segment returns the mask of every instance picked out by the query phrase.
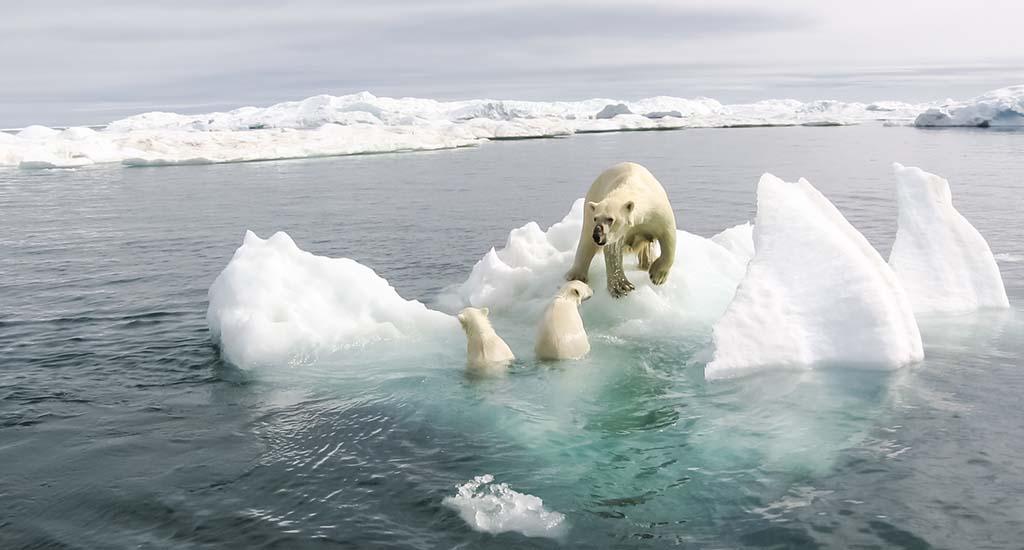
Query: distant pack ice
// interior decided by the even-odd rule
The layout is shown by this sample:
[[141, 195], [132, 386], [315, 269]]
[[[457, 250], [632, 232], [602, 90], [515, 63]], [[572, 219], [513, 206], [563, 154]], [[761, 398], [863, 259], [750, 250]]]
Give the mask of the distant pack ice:
[[262, 108], [245, 107], [226, 112], [191, 114], [150, 112], [115, 121], [99, 129], [77, 127], [61, 130], [34, 125], [16, 132], [0, 132], [0, 165], [28, 168], [71, 168], [103, 163], [121, 163], [127, 165], [158, 165], [220, 163], [443, 149], [476, 145], [487, 140], [552, 137], [580, 133], [682, 128], [754, 126], [827, 125], [854, 124], [868, 120], [910, 121], [928, 106], [887, 101], [868, 104], [823, 100], [817, 101], [769, 100], [748, 104], [724, 105], [714, 99], [659, 96], [633, 101], [602, 99], [551, 102], [477, 99], [445, 102], [418, 98], [385, 98], [365, 92], [340, 96], [321, 95]]
[[757, 187], [757, 211], [754, 228], [754, 255], [724, 316], [713, 325], [714, 356], [704, 372], [708, 378], [732, 377], [763, 367], [808, 367], [832, 363], [891, 369], [924, 357], [920, 333], [908, 298], [895, 274], [868, 241], [845, 219], [833, 204], [804, 179], [792, 184], [765, 173]]
[[914, 124], [920, 127], [958, 126], [963, 127], [1024, 127], [1024, 84], [991, 91], [965, 102], [947, 101], [943, 105], [931, 107], [916, 117]]
[[1008, 308], [1009, 304], [997, 262], [984, 238], [953, 206], [949, 183], [945, 179], [917, 168], [894, 164], [897, 183], [897, 197], [899, 210], [897, 235], [888, 261], [909, 294], [915, 313], [950, 313], [971, 311], [982, 308]]

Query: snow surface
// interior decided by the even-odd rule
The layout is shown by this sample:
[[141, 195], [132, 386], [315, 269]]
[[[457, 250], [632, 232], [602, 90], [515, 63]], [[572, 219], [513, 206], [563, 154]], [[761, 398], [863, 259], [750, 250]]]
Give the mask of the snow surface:
[[[653, 286], [646, 271], [637, 270], [635, 257], [626, 257], [626, 275], [637, 288], [624, 298], [614, 299], [606, 292], [606, 272], [602, 254], [594, 257], [589, 276], [594, 295], [580, 311], [588, 328], [598, 327], [635, 335], [664, 334], [666, 325], [676, 327], [687, 324], [709, 324], [722, 314], [744, 272], [747, 259], [712, 240], [678, 230], [676, 261], [668, 281], [660, 286]], [[579, 198], [561, 221], [543, 231], [535, 221], [510, 231], [505, 247], [499, 250], [492, 249], [476, 263], [466, 281], [447, 289], [438, 300], [444, 308], [453, 311], [465, 306], [488, 307], [493, 312], [535, 320], [564, 282], [564, 275], [571, 266], [582, 227], [584, 199]]]
[[312, 360], [321, 354], [380, 341], [457, 334], [459, 330], [455, 318], [426, 308], [421, 302], [402, 299], [391, 285], [371, 269], [347, 258], [334, 259], [315, 255], [301, 250], [285, 232], [279, 232], [265, 240], [247, 230], [243, 243], [210, 288], [207, 321], [213, 337], [227, 361], [244, 368], [273, 364], [290, 364]]
[[953, 206], [949, 184], [945, 179], [917, 168], [893, 164], [897, 181], [898, 223], [897, 235], [888, 261], [907, 292], [916, 313], [949, 313], [973, 311], [982, 308], [1008, 308], [1009, 304], [997, 262], [984, 238]]
[[714, 356], [704, 372], [707, 378], [733, 377], [756, 368], [776, 366], [808, 368], [832, 362], [886, 368], [894, 368], [923, 358], [922, 340], [909, 300], [896, 276], [878, 253], [829, 201], [806, 180], [791, 184], [765, 173], [757, 187], [757, 211], [753, 234], [755, 253], [727, 311], [713, 326]]
[[533, 495], [516, 492], [504, 483], [493, 483], [494, 477], [488, 473], [459, 486], [456, 495], [444, 498], [442, 502], [446, 506], [458, 512], [461, 517], [473, 530], [494, 534], [512, 531], [531, 537], [560, 538], [568, 532], [568, 525], [563, 514], [545, 509], [542, 499]]
[[916, 117], [914, 124], [921, 127], [957, 126], [970, 127], [1017, 127], [1024, 126], [1024, 84], [991, 91], [965, 102], [948, 102], [944, 105], [930, 108]]
[[744, 263], [748, 262], [754, 255], [753, 226], [748, 222], [727, 229], [716, 235], [711, 238], [712, 241], [722, 246], [739, 257], [744, 259]]
[[928, 106], [883, 101], [871, 104], [822, 101], [768, 100], [750, 104], [724, 105], [710, 98], [689, 99], [661, 96], [632, 101], [609, 99], [545, 102], [478, 99], [446, 102], [416, 98], [385, 98], [365, 92], [341, 96], [321, 95], [262, 108], [244, 107], [230, 111], [191, 115], [153, 111], [112, 122], [98, 131], [84, 127], [59, 130], [33, 125], [14, 134], [0, 132], [0, 165], [28, 168], [72, 168], [102, 163], [122, 163], [126, 165], [161, 165], [235, 162], [442, 149], [476, 145], [487, 140], [555, 137], [578, 133], [685, 128], [854, 124], [869, 120], [911, 120]]

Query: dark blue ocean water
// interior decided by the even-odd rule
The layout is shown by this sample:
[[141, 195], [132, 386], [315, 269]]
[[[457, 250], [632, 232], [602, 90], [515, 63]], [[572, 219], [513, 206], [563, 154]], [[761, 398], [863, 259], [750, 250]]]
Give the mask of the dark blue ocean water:
[[[719, 129], [575, 136], [567, 139], [504, 142], [451, 151], [228, 165], [0, 172], [0, 548], [602, 548], [1020, 548], [1024, 529], [1024, 421], [1019, 404], [1024, 388], [1024, 325], [1017, 307], [1024, 295], [1023, 133], [978, 130], [931, 131], [870, 126], [832, 128]], [[922, 321], [926, 361], [896, 372], [830, 370], [808, 374], [780, 373], [712, 383], [703, 381], [695, 340], [602, 347], [615, 357], [590, 369], [523, 369], [500, 381], [467, 381], [460, 365], [428, 354], [411, 364], [366, 357], [345, 369], [317, 368], [244, 372], [221, 361], [205, 326], [206, 292], [249, 228], [264, 236], [285, 229], [303, 249], [322, 255], [351, 257], [374, 268], [405, 296], [430, 302], [445, 285], [462, 281], [482, 254], [503, 242], [509, 230], [533, 219], [545, 226], [559, 219], [601, 169], [625, 159], [644, 163], [658, 176], [681, 211], [681, 228], [706, 236], [754, 216], [756, 179], [766, 170], [789, 180], [807, 176], [885, 256], [896, 232], [891, 161], [917, 165], [950, 179], [955, 203], [998, 253], [1012, 311]], [[441, 502], [457, 485], [486, 472], [568, 516], [569, 533], [561, 540], [477, 533]]]

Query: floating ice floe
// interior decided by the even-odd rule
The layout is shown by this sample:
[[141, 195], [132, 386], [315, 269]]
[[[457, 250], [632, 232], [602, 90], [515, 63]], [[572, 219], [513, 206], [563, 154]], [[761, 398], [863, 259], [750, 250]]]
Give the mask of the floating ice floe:
[[242, 244], [210, 288], [207, 321], [212, 335], [226, 360], [240, 367], [291, 364], [342, 349], [355, 347], [378, 341], [457, 334], [458, 326], [453, 317], [426, 308], [421, 302], [401, 298], [390, 284], [371, 269], [347, 258], [331, 259], [300, 250], [286, 233], [279, 232], [265, 240], [248, 231]]
[[757, 187], [757, 211], [754, 229], [754, 254], [726, 312], [713, 326], [714, 356], [704, 372], [707, 378], [732, 377], [762, 366], [807, 367], [829, 363], [894, 368], [923, 358], [922, 341], [910, 302], [895, 274], [871, 245], [820, 192], [804, 179], [791, 184], [765, 173]]
[[[667, 283], [656, 287], [628, 256], [625, 271], [637, 289], [622, 299], [612, 299], [605, 289], [604, 257], [596, 256], [588, 275], [596, 294], [581, 311], [589, 332], [606, 335], [669, 339], [712, 333], [714, 354], [704, 373], [709, 378], [733, 377], [764, 367], [810, 367], [831, 364], [891, 368], [922, 359], [922, 344], [915, 314], [1009, 307], [996, 261], [981, 235], [952, 206], [948, 182], [932, 174], [896, 165], [900, 224], [888, 264], [827, 199], [805, 180], [788, 184], [766, 173], [758, 184], [756, 222], [734, 226], [708, 239], [679, 230], [675, 265]], [[210, 289], [207, 320], [226, 360], [241, 367], [305, 362], [331, 353], [387, 340], [416, 339], [450, 344], [459, 334], [454, 318], [399, 296], [387, 281], [354, 260], [320, 257], [300, 250], [284, 232], [263, 240], [248, 231], [243, 243]], [[465, 281], [445, 289], [437, 299], [438, 307], [452, 312], [466, 306], [487, 307], [506, 322], [532, 327], [564, 279], [576, 250], [582, 226], [584, 199], [578, 199], [563, 219], [543, 231], [535, 221], [510, 231], [505, 247], [488, 251], [474, 266]]]
[[894, 164], [897, 182], [898, 226], [896, 238], [888, 261], [907, 292], [916, 313], [950, 313], [970, 311], [982, 308], [1008, 308], [1009, 304], [997, 262], [984, 238], [953, 206], [949, 184], [945, 179], [917, 168]]
[[494, 483], [493, 475], [485, 474], [459, 486], [456, 495], [444, 498], [443, 504], [459, 513], [460, 517], [474, 530], [494, 534], [512, 531], [531, 537], [560, 538], [568, 532], [568, 525], [563, 514], [545, 509], [542, 499], [533, 495], [516, 492], [504, 483]]
[[992, 91], [965, 102], [949, 102], [944, 105], [930, 108], [916, 117], [914, 124], [920, 127], [958, 126], [965, 127], [1024, 127], [1024, 85], [1017, 85]]
[[365, 92], [341, 96], [321, 95], [262, 108], [244, 107], [230, 111], [191, 115], [153, 111], [112, 122], [100, 129], [72, 128], [62, 131], [34, 125], [13, 134], [0, 131], [0, 165], [28, 168], [71, 168], [103, 163], [122, 163], [128, 165], [160, 165], [237, 162], [441, 149], [475, 145], [487, 140], [554, 137], [578, 133], [711, 127], [847, 125], [870, 120], [910, 120], [928, 106], [885, 101], [871, 104], [822, 101], [768, 100], [750, 104], [724, 105], [710, 98], [689, 99], [661, 96], [632, 101], [608, 99], [546, 102], [478, 99], [446, 102], [415, 98], [384, 98]]
[[[626, 257], [626, 275], [637, 289], [622, 299], [613, 299], [605, 289], [605, 266], [602, 254], [596, 256], [589, 272], [589, 282], [596, 292], [581, 311], [588, 328], [612, 329], [632, 333], [643, 333], [643, 326], [652, 322], [677, 326], [681, 323], [707, 324], [719, 317], [729, 302], [744, 271], [748, 257], [741, 246], [736, 253], [716, 241], [678, 230], [676, 261], [668, 281], [660, 286], [653, 286], [647, 272], [637, 269], [635, 259]], [[442, 307], [453, 311], [465, 306], [488, 307], [494, 312], [524, 318], [536, 317], [564, 281], [564, 276], [571, 266], [581, 233], [584, 199], [578, 199], [564, 219], [543, 231], [534, 221], [510, 232], [505, 247], [499, 250], [492, 249], [475, 265], [466, 281], [447, 289], [438, 300]], [[742, 242], [743, 231], [749, 231], [749, 224], [731, 230], [735, 235], [715, 239]]]

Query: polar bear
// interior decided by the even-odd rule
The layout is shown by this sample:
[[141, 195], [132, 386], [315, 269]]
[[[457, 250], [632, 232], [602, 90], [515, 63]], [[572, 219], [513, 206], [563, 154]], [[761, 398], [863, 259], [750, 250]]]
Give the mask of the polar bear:
[[[623, 253], [636, 253], [640, 269], [648, 270], [652, 284], [659, 285], [665, 282], [675, 259], [676, 225], [674, 213], [664, 188], [647, 169], [637, 163], [625, 162], [606, 169], [592, 184], [587, 194], [581, 235], [572, 268], [566, 275], [567, 280], [588, 281], [589, 266], [598, 250], [603, 249], [607, 272], [607, 287], [610, 294], [618, 299], [636, 288], [625, 276], [622, 257]], [[657, 259], [653, 258], [653, 241], [659, 242], [660, 254]]]
[[488, 308], [478, 308], [468, 307], [460, 311], [457, 317], [467, 336], [467, 365], [472, 370], [487, 370], [502, 369], [515, 359], [514, 355], [508, 346], [495, 332], [488, 318], [489, 312]]
[[587, 284], [580, 281], [570, 281], [562, 286], [546, 309], [539, 326], [535, 350], [538, 359], [546, 360], [567, 359], [580, 359], [590, 351], [588, 338], [577, 307], [593, 295], [593, 291]]

